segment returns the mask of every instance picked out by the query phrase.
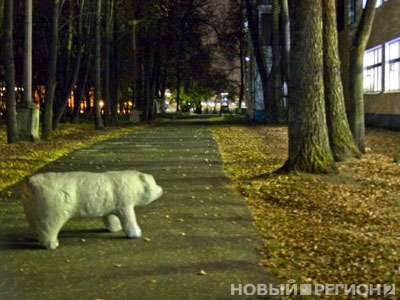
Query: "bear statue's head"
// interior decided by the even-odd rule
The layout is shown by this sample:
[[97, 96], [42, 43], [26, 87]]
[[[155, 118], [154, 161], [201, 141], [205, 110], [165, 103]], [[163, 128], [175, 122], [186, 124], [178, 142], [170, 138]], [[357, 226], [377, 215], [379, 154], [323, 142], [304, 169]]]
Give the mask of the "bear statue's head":
[[153, 176], [148, 174], [140, 174], [140, 176], [139, 177], [143, 184], [143, 192], [139, 205], [146, 205], [156, 200], [162, 196], [163, 192], [163, 191], [162, 187], [157, 184]]

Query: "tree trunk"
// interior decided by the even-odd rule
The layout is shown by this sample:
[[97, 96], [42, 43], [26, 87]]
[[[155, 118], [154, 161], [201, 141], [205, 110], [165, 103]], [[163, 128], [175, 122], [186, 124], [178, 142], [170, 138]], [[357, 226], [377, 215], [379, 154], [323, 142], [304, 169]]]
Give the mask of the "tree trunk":
[[269, 91], [268, 86], [268, 74], [265, 59], [260, 42], [259, 37], [259, 30], [258, 23], [255, 18], [253, 6], [250, 0], [245, 0], [248, 22], [249, 28], [253, 50], [256, 61], [257, 68], [260, 75], [263, 91], [264, 102], [265, 110], [266, 112], [270, 105], [268, 101], [268, 95]]
[[[244, 84], [245, 75], [244, 56], [244, 37], [243, 26], [240, 26], [239, 41], [239, 52], [240, 72], [240, 83], [239, 100], [238, 107], [241, 108], [243, 103], [245, 83]], [[243, 0], [240, 0], [240, 24], [244, 24], [243, 19], [244, 8], [244, 4]]]
[[281, 11], [282, 37], [282, 48], [281, 46], [282, 52], [282, 70], [283, 80], [288, 84], [289, 80], [290, 66], [290, 48], [291, 44], [290, 39], [290, 22], [289, 15], [288, 0], [280, 0]]
[[106, 18], [105, 24], [106, 30], [105, 30], [104, 65], [104, 112], [106, 123], [109, 119], [110, 115], [110, 105], [111, 101], [110, 90], [110, 53], [112, 34], [113, 2], [112, 0], [106, 0], [106, 13], [105, 20]]
[[363, 153], [365, 152], [365, 134], [364, 111], [363, 73], [363, 61], [364, 53], [371, 31], [375, 14], [377, 0], [368, 0], [367, 4], [363, 12], [353, 41], [350, 49], [349, 78], [349, 89], [350, 93], [349, 106], [349, 121], [351, 130], [356, 143], [360, 151]]
[[[63, 94], [60, 105], [53, 123], [53, 131], [57, 127], [61, 119], [65, 112], [68, 103], [68, 99], [69, 99], [77, 81], [79, 73], [81, 67], [81, 63], [83, 48], [82, 36], [83, 32], [83, 18], [84, 4], [84, 0], [80, 0], [80, 6], [78, 22], [78, 32], [77, 51], [72, 75], [69, 79], [69, 83], [66, 88]], [[67, 73], [66, 76], [70, 76]]]
[[177, 105], [176, 109], [176, 113], [177, 115], [180, 111], [180, 98], [181, 78], [181, 62], [183, 54], [183, 32], [181, 32], [180, 40], [179, 45], [178, 58], [176, 70], [176, 91], [177, 95], [176, 99]]
[[24, 37], [24, 54], [23, 77], [23, 86], [24, 90], [23, 97], [23, 105], [27, 107], [32, 101], [32, 0], [27, 0], [24, 7], [25, 11]]
[[138, 61], [137, 40], [137, 22], [139, 21], [133, 20], [133, 38], [132, 36], [133, 44], [133, 81], [132, 92], [133, 106], [137, 108], [138, 100]]
[[272, 94], [273, 100], [272, 107], [274, 108], [272, 112], [271, 120], [275, 123], [279, 124], [284, 122], [284, 112], [283, 99], [282, 86], [281, 63], [280, 39], [279, 20], [279, 0], [273, 0], [273, 7], [272, 38], [272, 55], [273, 63], [271, 72], [272, 84]]
[[[72, 118], [72, 123], [77, 123], [79, 119], [80, 109], [81, 103], [86, 91], [89, 74], [91, 69], [92, 55], [93, 44], [91, 40], [93, 33], [93, 26], [94, 18], [93, 14], [89, 14], [89, 15], [85, 21], [86, 25], [87, 23], [85, 38], [86, 41], [82, 51], [85, 55], [83, 65], [80, 69], [80, 76], [78, 81], [77, 79], [77, 87], [74, 93], [74, 108]], [[87, 3], [89, 12], [90, 12], [90, 3]], [[86, 107], [89, 112], [90, 109], [90, 105]]]
[[2, 37], [3, 31], [3, 20], [4, 12], [3, 14], [4, 10], [4, 4], [5, 0], [0, 0], [0, 37]]
[[102, 1], [98, 0], [96, 4], [96, 16], [95, 20], [96, 24], [95, 29], [95, 56], [94, 54], [95, 62], [95, 76], [94, 99], [94, 106], [95, 128], [98, 129], [104, 129], [104, 123], [101, 114], [101, 110], [99, 105], [101, 97], [101, 13]]
[[110, 93], [111, 101], [110, 105], [111, 111], [111, 123], [113, 126], [117, 124], [118, 120], [118, 112], [119, 92], [118, 94], [119, 88], [118, 82], [119, 64], [119, 52], [118, 43], [116, 40], [115, 32], [119, 32], [118, 21], [117, 17], [118, 17], [117, 3], [113, 1], [113, 26], [111, 36], [112, 41], [110, 51], [111, 66], [110, 71], [111, 72], [110, 79]]
[[4, 59], [5, 77], [6, 99], [7, 132], [7, 141], [9, 144], [14, 143], [18, 140], [17, 111], [16, 113], [15, 85], [15, 72], [13, 43], [13, 12], [14, 0], [6, 0], [4, 7], [4, 27], [3, 25], [4, 34], [3, 38], [4, 44]]
[[51, 29], [51, 39], [49, 49], [49, 60], [47, 72], [47, 79], [45, 89], [46, 90], [45, 97], [45, 107], [43, 123], [43, 128], [42, 135], [43, 139], [49, 139], [52, 134], [53, 105], [54, 101], [54, 97], [56, 85], [57, 58], [58, 44], [58, 30], [59, 8], [59, 0], [53, 0], [53, 7]]
[[336, 14], [336, 0], [323, 0], [324, 5], [323, 7], [324, 29], [323, 33], [324, 41], [324, 72], [325, 94], [327, 121], [329, 136], [331, 150], [336, 161], [342, 161], [354, 157], [359, 157], [360, 153], [355, 144], [350, 130], [346, 114], [341, 74], [340, 62], [338, 46], [338, 40]]
[[292, 4], [296, 7], [292, 11], [291, 25], [292, 41], [296, 45], [291, 54], [291, 73], [289, 107], [289, 158], [284, 169], [316, 173], [327, 172], [332, 169], [333, 158], [329, 145], [328, 131], [326, 122], [323, 74], [322, 0], [293, 0]]
[[238, 107], [241, 108], [242, 108], [243, 98], [244, 100], [244, 95], [245, 81], [244, 83], [245, 71], [244, 63], [243, 50], [241, 45], [240, 48], [241, 55], [240, 53], [240, 74], [239, 99]]
[[150, 121], [151, 119], [151, 108], [152, 110], [151, 104], [152, 100], [151, 77], [151, 54], [152, 54], [150, 42], [150, 31], [148, 27], [148, 25], [146, 25], [145, 35], [146, 43], [145, 51], [144, 56], [144, 83], [146, 110], [144, 115], [146, 121]]

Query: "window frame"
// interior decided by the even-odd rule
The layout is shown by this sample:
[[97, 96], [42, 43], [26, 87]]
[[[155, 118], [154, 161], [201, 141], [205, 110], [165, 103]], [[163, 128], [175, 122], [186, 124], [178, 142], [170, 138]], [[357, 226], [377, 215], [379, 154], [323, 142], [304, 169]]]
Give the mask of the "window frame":
[[[384, 92], [387, 93], [399, 93], [400, 91], [400, 37], [398, 37], [385, 43], [385, 56], [384, 63], [385, 61], [384, 88]], [[398, 74], [397, 75], [398, 79], [397, 88], [395, 89], [389, 87], [390, 81], [391, 64], [398, 64], [397, 70]], [[397, 43], [398, 45], [398, 52], [397, 57], [393, 59], [389, 59], [390, 55], [389, 53], [390, 49], [390, 45]]]
[[[378, 94], [384, 92], [384, 85], [383, 81], [384, 75], [384, 60], [383, 53], [384, 49], [383, 45], [378, 45], [364, 51], [363, 64], [363, 94]], [[380, 49], [380, 56], [378, 53], [377, 61], [367, 66], [365, 62], [366, 56], [370, 53], [378, 51]], [[370, 88], [372, 85], [372, 89], [366, 89], [365, 84], [366, 86], [366, 76], [374, 76], [374, 78], [369, 84]], [[374, 71], [370, 72], [370, 71], [375, 69], [379, 69], [375, 72]], [[379, 75], [377, 79], [375, 79], [375, 75]], [[375, 88], [375, 82], [377, 86]]]
[[[378, 8], [382, 6], [384, 2], [388, 1], [386, 0], [378, 0], [376, 6], [376, 8]], [[367, 0], [363, 0], [363, 10], [366, 6]]]

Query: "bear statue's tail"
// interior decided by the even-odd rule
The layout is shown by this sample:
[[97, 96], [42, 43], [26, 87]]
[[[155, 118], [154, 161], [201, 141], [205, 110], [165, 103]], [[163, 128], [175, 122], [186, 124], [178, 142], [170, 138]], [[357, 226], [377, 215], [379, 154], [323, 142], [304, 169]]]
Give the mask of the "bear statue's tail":
[[33, 193], [32, 188], [29, 183], [30, 178], [28, 177], [27, 177], [22, 181], [21, 186], [21, 199], [24, 205], [25, 205], [32, 201]]
[[30, 177], [27, 177], [22, 181], [21, 186], [20, 193], [21, 191], [21, 199], [24, 207], [25, 213], [27, 219], [29, 224], [34, 231], [35, 228], [35, 221], [33, 216], [35, 208], [35, 205], [33, 200], [34, 196], [34, 191], [32, 186], [30, 182]]

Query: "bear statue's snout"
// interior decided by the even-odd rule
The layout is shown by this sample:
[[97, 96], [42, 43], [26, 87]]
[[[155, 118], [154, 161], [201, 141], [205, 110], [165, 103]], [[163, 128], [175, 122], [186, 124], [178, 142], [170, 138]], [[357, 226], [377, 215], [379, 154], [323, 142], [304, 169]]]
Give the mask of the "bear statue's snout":
[[154, 201], [161, 197], [163, 193], [163, 190], [161, 186], [157, 185], [156, 187], [155, 196], [154, 194], [154, 199], [151, 201]]

